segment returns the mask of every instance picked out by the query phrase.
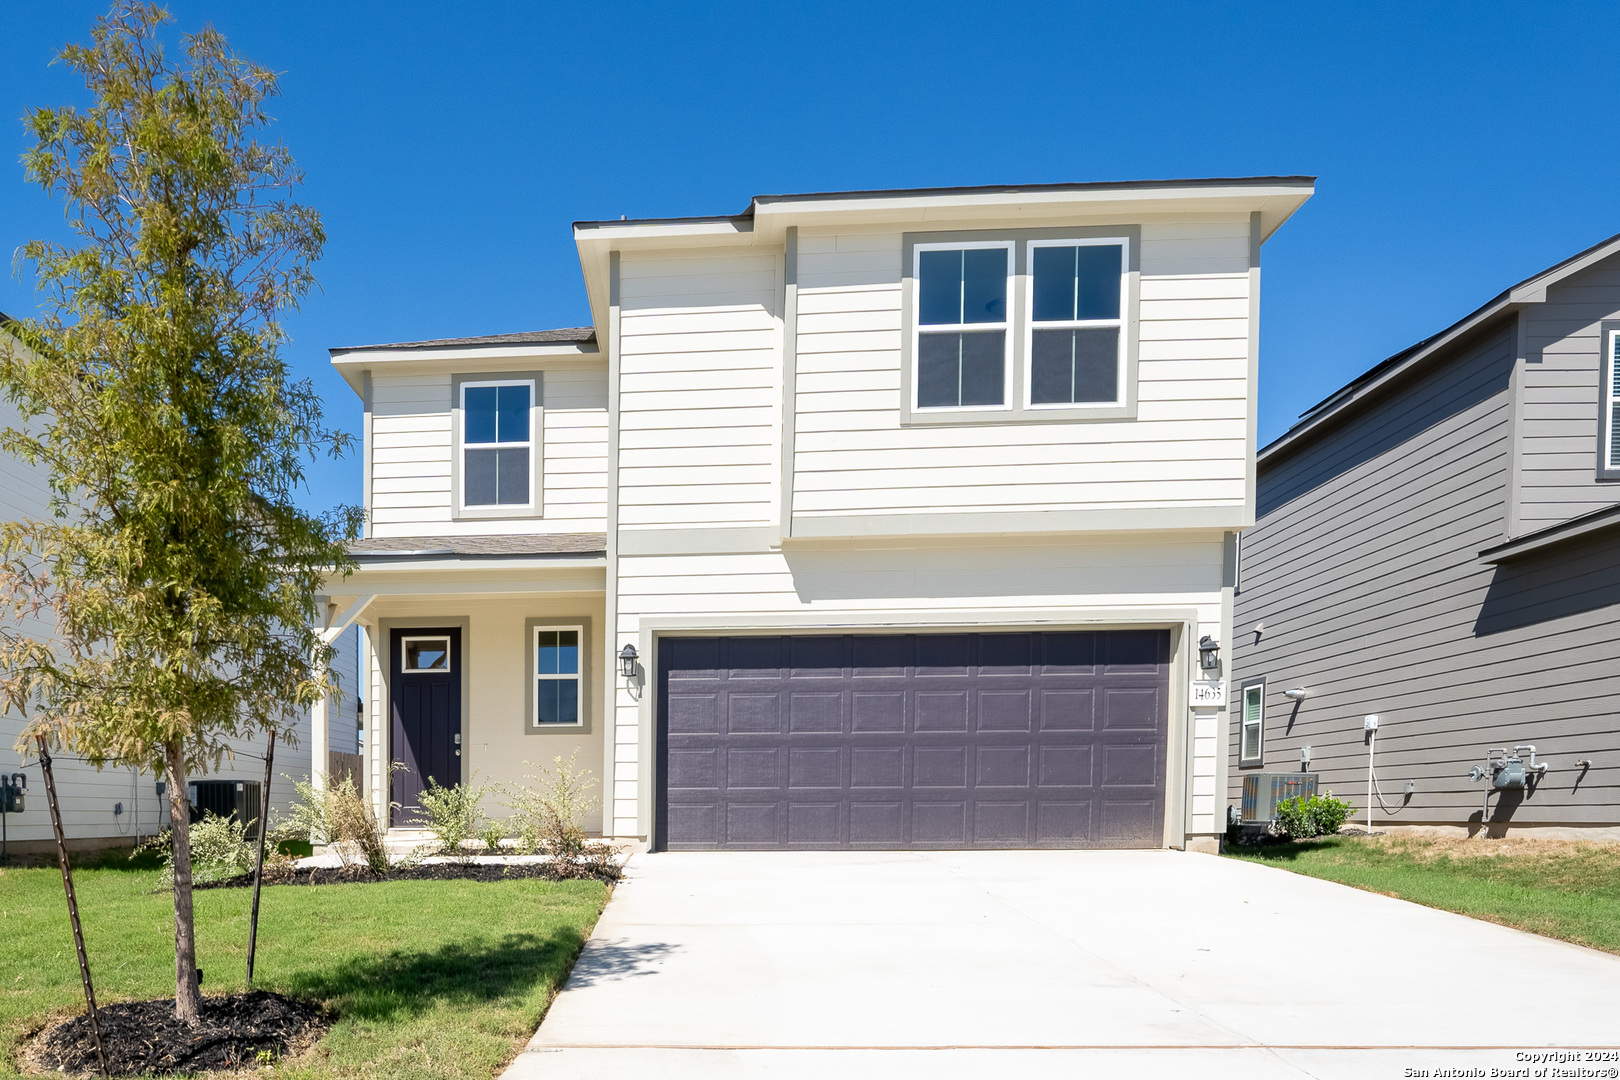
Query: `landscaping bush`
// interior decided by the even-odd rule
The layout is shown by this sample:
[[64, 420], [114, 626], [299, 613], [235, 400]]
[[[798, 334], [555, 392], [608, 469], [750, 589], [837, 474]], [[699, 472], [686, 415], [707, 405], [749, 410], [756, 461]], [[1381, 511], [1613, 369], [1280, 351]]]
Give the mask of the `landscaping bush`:
[[356, 787], [352, 777], [346, 776], [335, 784], [328, 784], [318, 792], [310, 781], [294, 781], [296, 797], [291, 807], [289, 819], [273, 827], [269, 837], [279, 845], [291, 841], [329, 844], [345, 866], [364, 866], [375, 873], [387, 871], [389, 860], [384, 840], [386, 829]]
[[476, 783], [476, 773], [472, 781], [443, 788], [430, 778], [428, 788], [418, 794], [421, 810], [414, 820], [434, 836], [439, 853], [454, 857], [466, 857], [462, 847], [466, 841], [480, 839], [483, 835], [484, 816], [480, 804], [490, 792], [489, 785]]
[[590, 793], [597, 782], [589, 770], [576, 767], [577, 750], [566, 759], [556, 756], [550, 769], [527, 762], [523, 764], [541, 771], [525, 778], [535, 782], [532, 786], [509, 785], [507, 807], [513, 810], [518, 840], [523, 851], [551, 855], [547, 874], [558, 879], [591, 878], [612, 883], [623, 875], [618, 859], [619, 849], [608, 843], [588, 843], [582, 825], [584, 815], [599, 804], [596, 796]]
[[[252, 871], [255, 857], [255, 843], [246, 838], [246, 825], [233, 818], [208, 813], [191, 825], [190, 838], [193, 883], [202, 884]], [[158, 887], [167, 891], [173, 887], [173, 840], [171, 829], [149, 838], [137, 847], [131, 857], [149, 850], [157, 855], [161, 863]]]
[[1336, 833], [1350, 814], [1351, 806], [1346, 801], [1336, 798], [1329, 792], [1323, 796], [1297, 797], [1282, 801], [1277, 807], [1277, 825], [1281, 832], [1296, 840]]
[[588, 793], [597, 783], [589, 770], [576, 768], [577, 750], [566, 759], [556, 756], [551, 769], [525, 761], [525, 765], [540, 771], [525, 777], [532, 785], [517, 784], [509, 787], [506, 806], [514, 812], [513, 820], [521, 847], [525, 852], [572, 856], [580, 854], [585, 848], [585, 836], [581, 823], [585, 814], [597, 805], [596, 797]]

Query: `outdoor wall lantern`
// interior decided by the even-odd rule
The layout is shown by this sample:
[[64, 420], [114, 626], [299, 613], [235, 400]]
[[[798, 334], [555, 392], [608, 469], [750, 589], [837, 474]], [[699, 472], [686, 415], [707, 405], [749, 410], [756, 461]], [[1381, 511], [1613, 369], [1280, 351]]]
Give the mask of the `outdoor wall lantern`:
[[627, 679], [634, 679], [638, 669], [638, 652], [633, 644], [626, 644], [618, 655], [622, 675]]
[[1216, 670], [1219, 666], [1219, 644], [1208, 635], [1204, 635], [1199, 642], [1199, 668], [1206, 671]]

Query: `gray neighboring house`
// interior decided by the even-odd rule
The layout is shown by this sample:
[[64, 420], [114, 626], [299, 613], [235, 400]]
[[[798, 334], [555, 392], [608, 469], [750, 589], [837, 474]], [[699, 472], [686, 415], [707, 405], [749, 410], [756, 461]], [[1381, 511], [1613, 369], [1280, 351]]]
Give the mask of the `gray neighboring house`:
[[[1237, 805], [1248, 772], [1299, 770], [1305, 748], [1322, 783], [1366, 814], [1368, 751], [1362, 718], [1377, 713], [1375, 825], [1465, 826], [1499, 835], [1511, 827], [1580, 826], [1589, 835], [1620, 835], [1620, 429], [1620, 237], [1614, 237], [1508, 289], [1454, 325], [1381, 363], [1313, 409], [1258, 456], [1256, 524], [1242, 536], [1230, 685], [1229, 802]], [[1531, 744], [1550, 767], [1528, 791], [1482, 797], [1489, 784], [1468, 779], [1489, 748]]]

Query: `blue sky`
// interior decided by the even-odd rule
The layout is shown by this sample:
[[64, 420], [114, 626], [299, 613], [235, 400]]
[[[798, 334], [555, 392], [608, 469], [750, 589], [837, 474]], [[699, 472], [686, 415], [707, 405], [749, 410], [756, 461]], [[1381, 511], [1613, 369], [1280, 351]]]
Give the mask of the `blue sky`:
[[[175, 0], [176, 33], [212, 21], [239, 51], [284, 73], [276, 130], [308, 173], [305, 200], [322, 213], [331, 239], [317, 271], [322, 286], [289, 321], [289, 361], [327, 395], [329, 420], [358, 432], [360, 404], [326, 363], [329, 346], [585, 324], [589, 318], [569, 226], [573, 220], [739, 212], [755, 193], [947, 185], [1285, 174], [1319, 175], [1317, 195], [1265, 248], [1260, 440], [1275, 438], [1304, 409], [1379, 360], [1452, 322], [1506, 286], [1620, 230], [1620, 141], [1612, 137], [1620, 89], [1612, 57], [1620, 6], [1593, 4], [1148, 4], [1044, 3], [590, 4]], [[84, 40], [102, 2], [6, 0], [0, 46], [0, 250], [64, 233], [60, 207], [22, 182], [25, 107], [81, 101], [84, 90], [50, 56], [66, 40]], [[360, 498], [359, 465], [353, 458], [316, 471], [306, 502], [314, 510]], [[0, 278], [0, 310], [27, 315], [35, 303], [31, 281]]]

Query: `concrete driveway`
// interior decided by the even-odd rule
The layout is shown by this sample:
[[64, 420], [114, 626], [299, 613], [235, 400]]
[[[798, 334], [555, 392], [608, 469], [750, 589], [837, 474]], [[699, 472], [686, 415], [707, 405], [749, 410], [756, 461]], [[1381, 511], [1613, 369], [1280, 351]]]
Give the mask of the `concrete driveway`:
[[626, 1077], [982, 1077], [1018, 1071], [1022, 1076], [1333, 1077], [1405, 1077], [1469, 1068], [1537, 1071], [1525, 1052], [1620, 1046], [1620, 958], [1270, 868], [1201, 855], [1170, 852], [793, 853], [639, 854], [541, 1028], [505, 1076], [621, 1080]]

